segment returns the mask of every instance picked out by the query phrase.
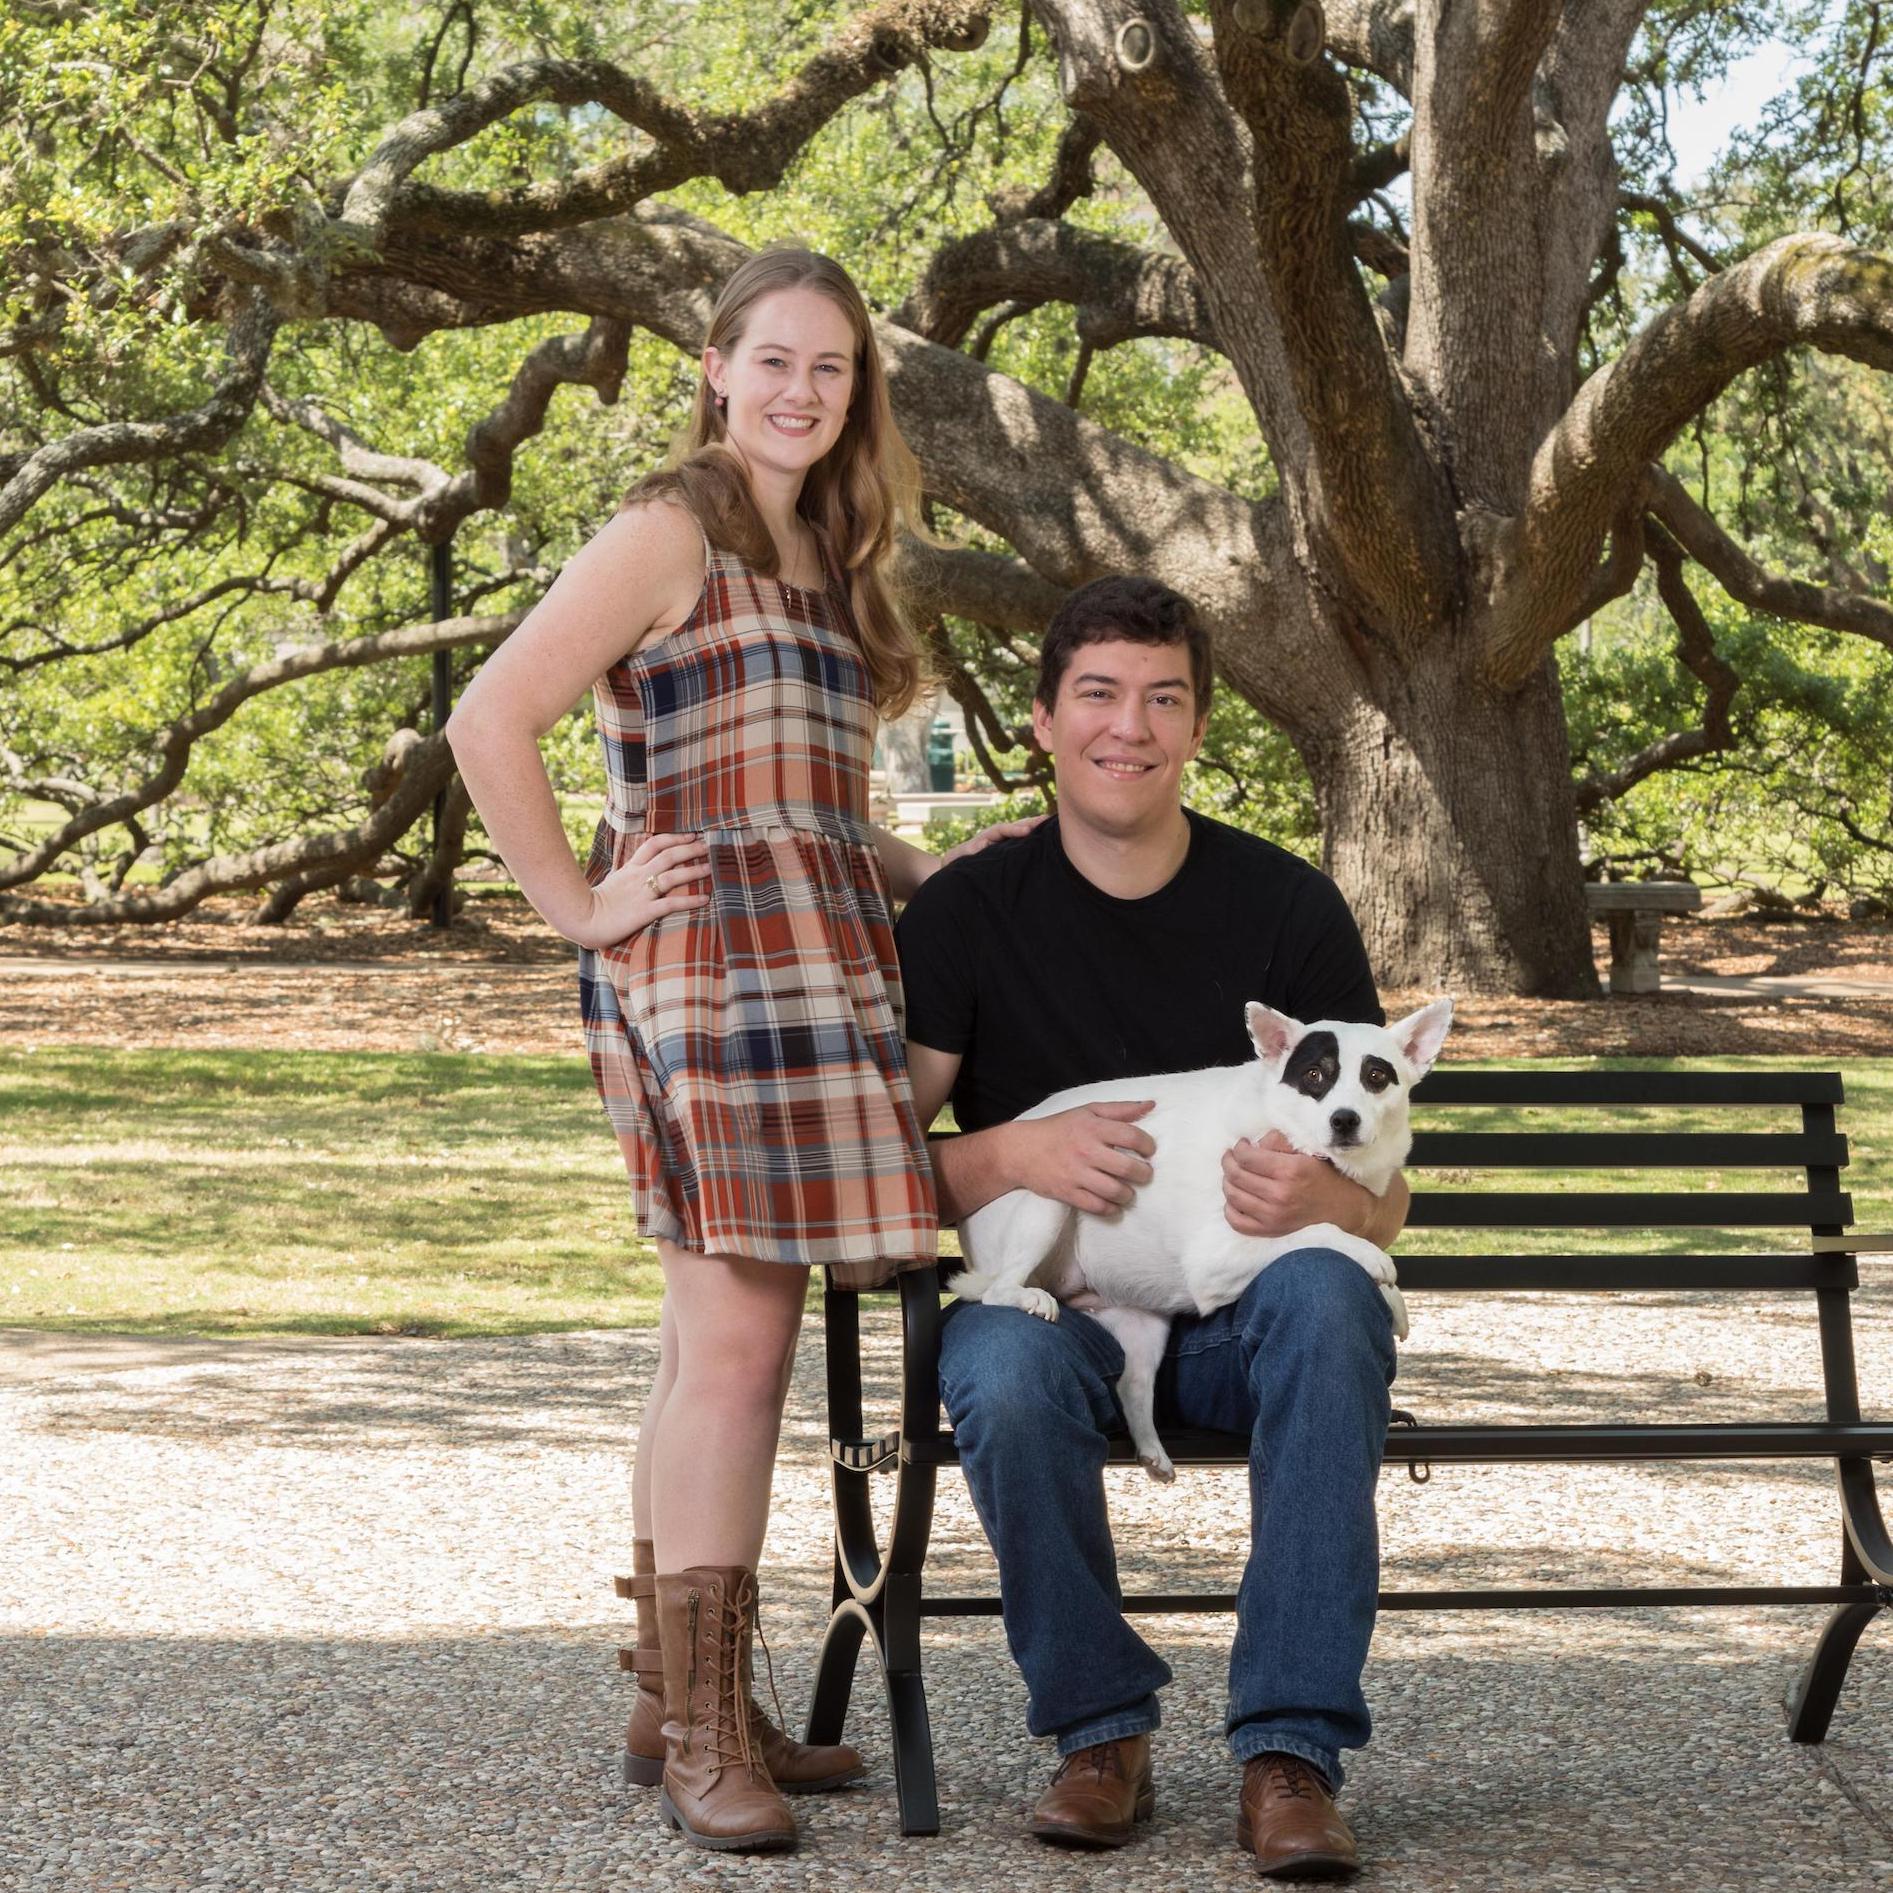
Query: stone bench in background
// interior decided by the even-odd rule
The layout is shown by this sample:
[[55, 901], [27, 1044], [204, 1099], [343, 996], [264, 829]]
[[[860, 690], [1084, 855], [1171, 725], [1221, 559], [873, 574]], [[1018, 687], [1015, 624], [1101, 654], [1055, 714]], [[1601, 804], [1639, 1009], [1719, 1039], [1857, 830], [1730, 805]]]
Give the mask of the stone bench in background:
[[1608, 985], [1612, 996], [1659, 991], [1658, 944], [1664, 914], [1698, 911], [1702, 904], [1701, 890], [1689, 882], [1595, 883], [1585, 884], [1589, 914], [1607, 920], [1611, 951]]

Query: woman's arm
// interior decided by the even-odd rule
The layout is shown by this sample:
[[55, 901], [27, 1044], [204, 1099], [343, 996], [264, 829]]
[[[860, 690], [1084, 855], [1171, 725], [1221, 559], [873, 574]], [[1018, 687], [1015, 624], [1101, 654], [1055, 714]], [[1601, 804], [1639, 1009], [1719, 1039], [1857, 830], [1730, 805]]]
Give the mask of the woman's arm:
[[580, 945], [603, 946], [621, 939], [664, 911], [701, 904], [703, 896], [676, 890], [701, 875], [702, 846], [689, 837], [649, 837], [634, 858], [595, 889], [589, 886], [565, 834], [538, 743], [611, 665], [644, 642], [677, 627], [695, 606], [704, 571], [701, 537], [691, 515], [675, 505], [656, 502], [621, 511], [574, 556], [522, 625], [486, 660], [451, 717], [446, 731], [464, 782], [493, 843], [528, 899], [554, 929]]

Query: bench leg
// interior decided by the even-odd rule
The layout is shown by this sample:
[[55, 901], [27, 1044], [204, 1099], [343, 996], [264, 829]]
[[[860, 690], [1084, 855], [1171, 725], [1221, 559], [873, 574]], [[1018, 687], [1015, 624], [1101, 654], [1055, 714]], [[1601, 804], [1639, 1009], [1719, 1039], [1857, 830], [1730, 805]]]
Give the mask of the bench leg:
[[[850, 1702], [864, 1626], [860, 1614], [842, 1608], [840, 1599], [835, 1600], [819, 1659], [804, 1741], [810, 1745], [825, 1746], [840, 1742]], [[844, 1585], [841, 1596], [847, 1595]]]
[[1788, 1702], [1789, 1734], [1793, 1741], [1812, 1744], [1824, 1741], [1855, 1649], [1869, 1622], [1893, 1604], [1893, 1547], [1880, 1509], [1872, 1465], [1864, 1459], [1846, 1459], [1836, 1462], [1843, 1517], [1841, 1581], [1848, 1584], [1871, 1582], [1880, 1589], [1880, 1601], [1842, 1604], [1831, 1614]]
[[[862, 1404], [857, 1297], [830, 1287], [825, 1296], [832, 1482], [836, 1533], [831, 1618], [821, 1653], [806, 1740], [824, 1745], [841, 1739], [862, 1641], [870, 1640], [886, 1694], [892, 1732], [896, 1794], [903, 1835], [935, 1835], [939, 1826], [934, 1756], [921, 1665], [920, 1626], [921, 1579], [933, 1513], [935, 1469], [900, 1454], [893, 1459], [894, 1490], [884, 1552], [877, 1541], [867, 1482], [878, 1474], [852, 1452], [857, 1447], [887, 1448], [889, 1439], [861, 1442]], [[901, 1428], [896, 1441], [934, 1434], [939, 1422], [937, 1372], [938, 1274], [932, 1268], [901, 1277], [903, 1353]], [[881, 1450], [872, 1463], [886, 1465], [889, 1455]]]
[[[823, 1745], [840, 1739], [858, 1656], [864, 1638], [871, 1643], [885, 1689], [891, 1727], [896, 1796], [902, 1836], [927, 1836], [939, 1833], [936, 1773], [924, 1685], [918, 1666], [906, 1667], [890, 1661], [890, 1648], [897, 1651], [904, 1642], [917, 1647], [917, 1626], [897, 1626], [891, 1639], [883, 1629], [889, 1601], [886, 1593], [871, 1607], [849, 1597], [835, 1608], [821, 1655], [814, 1699], [805, 1740]], [[896, 1612], [902, 1611], [898, 1590], [894, 1600]]]
[[1658, 950], [1662, 915], [1654, 912], [1612, 913], [1607, 921], [1611, 952], [1609, 990], [1613, 996], [1659, 991]]
[[1838, 1606], [1825, 1625], [1813, 1655], [1798, 1680], [1788, 1704], [1789, 1737], [1797, 1743], [1814, 1744], [1824, 1741], [1856, 1646], [1864, 1630], [1885, 1606], [1871, 1602]]

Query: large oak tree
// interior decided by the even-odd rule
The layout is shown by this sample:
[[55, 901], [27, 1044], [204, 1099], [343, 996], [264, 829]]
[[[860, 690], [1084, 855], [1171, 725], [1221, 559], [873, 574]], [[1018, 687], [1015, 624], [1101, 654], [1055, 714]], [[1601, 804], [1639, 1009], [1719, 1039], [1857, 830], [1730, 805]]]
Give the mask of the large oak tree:
[[[1893, 611], [1863, 588], [1766, 571], [1661, 460], [1738, 376], [1807, 348], [1893, 368], [1893, 263], [1831, 227], [1715, 251], [1620, 162], [1625, 87], [1716, 31], [1714, 8], [1596, 0], [1030, 0], [1009, 77], [1050, 58], [1063, 110], [1040, 181], [991, 190], [988, 215], [942, 240], [880, 324], [901, 421], [957, 543], [913, 556], [942, 613], [1029, 638], [1067, 588], [1112, 570], [1146, 571], [1194, 596], [1214, 628], [1224, 679], [1292, 739], [1315, 782], [1326, 852], [1388, 984], [1572, 995], [1594, 990], [1556, 646], [1651, 565], [1701, 666], [1690, 567], [1757, 609], [1893, 645]], [[76, 492], [134, 531], [122, 470], [192, 468], [192, 478], [141, 503], [173, 531], [236, 504], [219, 473], [263, 418], [317, 441], [333, 463], [297, 483], [367, 525], [346, 534], [323, 513], [326, 570], [273, 584], [318, 613], [391, 543], [436, 540], [507, 499], [516, 458], [563, 385], [614, 395], [640, 332], [690, 352], [743, 243], [675, 199], [707, 179], [738, 195], [772, 191], [860, 103], [981, 49], [995, 23], [988, 0], [879, 0], [712, 105], [665, 91], [603, 21], [590, 42], [482, 63], [476, 0], [448, 6], [410, 61], [420, 102], [343, 162], [299, 152], [282, 100], [283, 25], [264, 5], [179, 9], [124, 35], [143, 110], [162, 93], [171, 136], [251, 155], [240, 188], [205, 193], [140, 120], [84, 81], [113, 8], [30, 0], [10, 8], [5, 82], [25, 112], [16, 177], [85, 136], [126, 181], [118, 225], [85, 233], [48, 190], [21, 197], [6, 229], [7, 363], [26, 402], [0, 453], [0, 532], [30, 540], [37, 508]], [[583, 318], [583, 331], [537, 339], [455, 469], [403, 450], [399, 414], [371, 438], [273, 382], [286, 337], [316, 325], [364, 325], [397, 351], [449, 330], [502, 330], [554, 314]], [[85, 838], [137, 822], [182, 780], [194, 742], [294, 677], [503, 636], [517, 612], [308, 643], [212, 676], [135, 770], [107, 787], [0, 757], [68, 818], [0, 865], [0, 888], [22, 888]], [[1085, 373], [1101, 352], [1156, 336], [1215, 356], [1241, 393], [1272, 472], [1260, 495], [1217, 482], [1084, 412]], [[202, 862], [157, 894], [111, 885], [78, 912], [100, 919], [177, 912], [218, 886], [315, 886], [371, 861], [447, 783], [451, 761], [434, 738], [395, 746], [379, 806], [357, 823]], [[1074, 312], [1079, 356], [1063, 390], [1040, 388], [989, 360], [999, 325], [1057, 304]], [[157, 308], [218, 350], [187, 374], [100, 379], [117, 322]], [[1682, 287], [1604, 353], [1632, 224], [1657, 233]], [[582, 159], [538, 174], [471, 161], [552, 108], [588, 129]], [[1120, 168], [1140, 214], [1108, 233], [1079, 216], [1107, 163]], [[1877, 39], [1859, 62], [1857, 170], [1877, 160]], [[15, 668], [72, 654], [72, 640], [46, 624]], [[1683, 730], [1619, 773], [1627, 780], [1704, 738]], [[14, 894], [0, 912], [52, 911]]]

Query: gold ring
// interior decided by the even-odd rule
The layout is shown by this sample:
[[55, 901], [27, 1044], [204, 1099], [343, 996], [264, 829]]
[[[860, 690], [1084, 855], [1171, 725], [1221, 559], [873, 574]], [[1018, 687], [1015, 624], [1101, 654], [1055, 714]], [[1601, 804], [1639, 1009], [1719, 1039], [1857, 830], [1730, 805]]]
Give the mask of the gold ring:
[[653, 896], [657, 896], [660, 891], [658, 885], [658, 875], [654, 873], [646, 876], [647, 887]]

